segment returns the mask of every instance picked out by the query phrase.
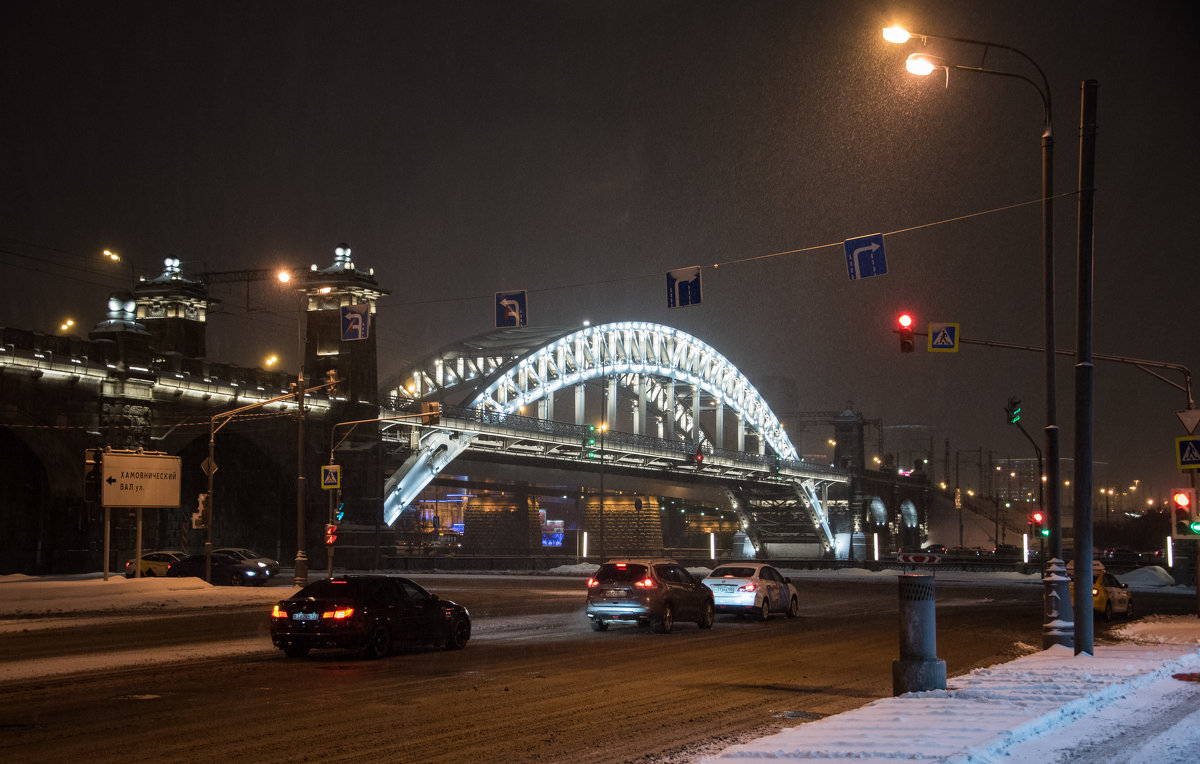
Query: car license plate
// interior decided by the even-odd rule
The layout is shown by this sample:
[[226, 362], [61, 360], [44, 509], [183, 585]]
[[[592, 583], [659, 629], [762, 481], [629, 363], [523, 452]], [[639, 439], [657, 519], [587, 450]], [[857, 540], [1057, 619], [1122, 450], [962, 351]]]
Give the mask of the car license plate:
[[620, 598], [626, 595], [625, 594], [624, 590], [606, 590], [603, 595], [607, 598]]
[[319, 616], [317, 613], [292, 613], [292, 620], [303, 621], [313, 621], [318, 620]]

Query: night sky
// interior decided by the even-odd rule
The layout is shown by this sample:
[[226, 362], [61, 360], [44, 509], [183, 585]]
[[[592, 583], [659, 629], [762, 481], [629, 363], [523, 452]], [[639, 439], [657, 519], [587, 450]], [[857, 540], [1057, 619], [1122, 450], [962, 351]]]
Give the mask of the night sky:
[[[1053, 96], [1058, 348], [1074, 349], [1080, 82], [1099, 81], [1095, 269], [1094, 351], [1200, 367], [1196, 312], [1200, 266], [1192, 247], [1199, 176], [1197, 3], [1027, 0], [946, 2], [629, 0], [356, 2], [10, 2], [0, 8], [0, 255], [8, 288], [0, 325], [53, 333], [68, 315], [86, 330], [102, 319], [107, 293], [128, 284], [129, 270], [100, 259], [102, 248], [116, 249], [143, 275], [156, 275], [165, 256], [180, 257], [186, 273], [331, 263], [339, 241], [393, 293], [379, 304], [380, 377], [387, 381], [436, 348], [492, 328], [494, 291], [529, 289], [531, 324], [550, 327], [635, 318], [678, 326], [725, 353], [767, 396], [777, 413], [855, 409], [885, 425], [884, 449], [897, 450], [900, 433], [921, 432], [942, 477], [944, 452], [980, 448], [997, 456], [1031, 457], [1031, 446], [1003, 416], [1008, 397], [1022, 397], [1027, 428], [1040, 443], [1043, 418], [1043, 354], [966, 346], [958, 354], [900, 353], [892, 327], [900, 310], [912, 311], [922, 332], [927, 321], [960, 322], [964, 337], [1041, 346], [1043, 325], [1040, 215], [1042, 107], [1034, 88], [1016, 79], [961, 72], [917, 78], [903, 69], [906, 55], [922, 49], [962, 65], [979, 66], [981, 48], [941, 41], [887, 44], [879, 29], [896, 21], [920, 32], [1003, 43], [1029, 54], [1046, 71]], [[1166, 491], [1182, 482], [1172, 455], [1185, 393], [1132, 367], [1098, 363], [1096, 374], [1096, 484]], [[222, 305], [209, 324], [209, 356], [251, 367], [274, 351], [295, 369], [297, 299], [271, 282], [213, 287]], [[852, 282], [847, 276], [843, 239], [885, 232], [888, 274]], [[703, 305], [667, 310], [665, 270], [703, 264]], [[1057, 365], [1063, 456], [1073, 454], [1073, 359]], [[1020, 57], [993, 49], [984, 65], [1037, 78]], [[822, 449], [814, 432], [797, 444], [806, 454]]]

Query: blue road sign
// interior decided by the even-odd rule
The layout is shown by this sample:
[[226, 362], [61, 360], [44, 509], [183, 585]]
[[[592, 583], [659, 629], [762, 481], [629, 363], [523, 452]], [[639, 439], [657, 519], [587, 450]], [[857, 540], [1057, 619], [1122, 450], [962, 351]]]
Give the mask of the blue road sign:
[[887, 274], [887, 267], [884, 246], [884, 237], [882, 233], [845, 240], [844, 244], [849, 280]]
[[700, 304], [702, 300], [701, 268], [697, 266], [669, 271], [666, 275], [667, 299], [667, 308], [683, 307]]
[[958, 352], [959, 324], [955, 323], [938, 323], [930, 322], [928, 334], [928, 352]]
[[1190, 469], [1195, 470], [1200, 470], [1200, 437], [1187, 436], [1176, 438], [1176, 453], [1178, 468], [1182, 470]]
[[527, 290], [509, 292], [495, 292], [496, 328], [517, 327], [523, 327], [527, 325]]
[[346, 341], [362, 340], [369, 338], [370, 318], [369, 304], [343, 306], [341, 310], [341, 340]]

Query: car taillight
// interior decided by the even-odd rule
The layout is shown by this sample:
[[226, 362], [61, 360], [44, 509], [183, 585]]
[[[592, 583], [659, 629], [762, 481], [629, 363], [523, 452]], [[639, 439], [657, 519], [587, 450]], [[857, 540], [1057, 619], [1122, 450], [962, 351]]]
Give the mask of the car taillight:
[[287, 612], [278, 605], [274, 605], [271, 615], [272, 618], [287, 618], [288, 616]]
[[656, 584], [653, 578], [647, 576], [645, 578], [635, 582], [635, 587], [643, 589], [652, 589], [656, 588]]
[[341, 608], [322, 613], [322, 618], [326, 619], [343, 620], [351, 617], [355, 613], [354, 608]]
[[754, 592], [757, 588], [756, 584], [752, 583], [749, 583], [739, 587], [738, 591], [747, 592]]

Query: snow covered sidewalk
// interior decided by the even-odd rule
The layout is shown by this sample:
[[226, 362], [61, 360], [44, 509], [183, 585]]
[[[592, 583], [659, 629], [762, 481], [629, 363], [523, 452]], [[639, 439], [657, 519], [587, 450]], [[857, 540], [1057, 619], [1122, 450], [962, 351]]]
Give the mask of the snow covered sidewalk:
[[[1096, 654], [1075, 656], [1070, 648], [1056, 647], [949, 680], [947, 690], [916, 693], [876, 701], [855, 710], [788, 729], [750, 743], [735, 745], [704, 762], [750, 759], [905, 759], [967, 762], [1014, 761], [1070, 761], [1069, 752], [1082, 746], [1090, 748], [1086, 762], [1106, 761], [1103, 746], [1098, 753], [1093, 745], [1121, 735], [1122, 719], [1098, 720], [1105, 707], [1120, 703], [1126, 721], [1145, 716], [1144, 726], [1164, 717], [1161, 709], [1183, 707], [1185, 719], [1200, 707], [1200, 683], [1172, 677], [1200, 673], [1200, 620], [1191, 616], [1149, 617], [1119, 630], [1128, 643], [1096, 646]], [[1154, 744], [1156, 762], [1196, 761], [1200, 731], [1177, 718], [1166, 723], [1161, 735], [1146, 735], [1146, 745]], [[1060, 756], [1049, 756], [1040, 738], [1050, 733]], [[1115, 761], [1130, 761], [1137, 758], [1127, 748]]]

